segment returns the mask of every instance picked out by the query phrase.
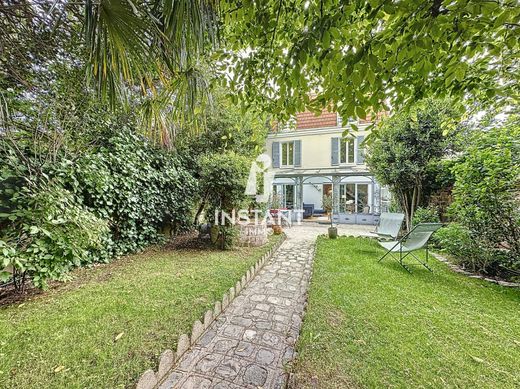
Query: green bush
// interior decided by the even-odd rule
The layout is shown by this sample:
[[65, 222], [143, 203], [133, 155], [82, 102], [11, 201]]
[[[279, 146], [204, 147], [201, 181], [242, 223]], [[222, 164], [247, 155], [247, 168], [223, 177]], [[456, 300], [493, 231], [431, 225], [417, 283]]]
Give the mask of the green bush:
[[452, 223], [442, 228], [435, 233], [435, 243], [442, 248], [441, 250], [453, 256], [457, 263], [474, 272], [486, 273], [493, 275], [500, 271], [499, 268], [504, 259], [504, 253], [500, 251], [488, 247], [480, 240], [472, 235], [471, 231], [462, 225], [457, 223]]
[[62, 164], [59, 174], [77, 195], [82, 197], [85, 204], [99, 217], [110, 221], [111, 239], [103, 255], [110, 257], [138, 251], [150, 244], [159, 242], [163, 238], [162, 231], [167, 234], [176, 233], [191, 227], [193, 205], [196, 182], [172, 154], [148, 144], [145, 140], [129, 129], [121, 129], [116, 132], [109, 132], [102, 141], [102, 146], [84, 155], [75, 163]]
[[483, 251], [493, 253], [495, 260], [508, 269], [520, 269], [520, 199], [519, 195], [520, 177], [520, 118], [514, 118], [500, 127], [475, 131], [469, 139], [469, 144], [461, 162], [454, 166], [455, 181], [453, 192], [453, 202], [450, 211], [454, 219], [466, 227], [470, 232], [472, 238], [478, 242]]
[[416, 209], [413, 218], [413, 225], [421, 223], [436, 223], [440, 221], [438, 210], [436, 207], [428, 206], [430, 207], [420, 207]]
[[36, 287], [45, 287], [49, 280], [63, 280], [71, 268], [98, 261], [108, 261], [116, 256], [137, 251], [162, 240], [165, 234], [175, 233], [191, 227], [194, 193], [197, 189], [195, 180], [172, 154], [151, 145], [128, 127], [96, 133], [96, 144], [73, 156], [63, 151], [52, 158], [38, 153], [28, 142], [20, 141], [12, 148], [12, 142], [0, 137], [0, 153], [4, 162], [0, 167], [0, 276], [4, 281], [12, 278], [18, 288], [23, 288], [23, 279], [30, 278]]
[[233, 248], [237, 242], [239, 233], [236, 226], [226, 225], [222, 225], [224, 226], [219, 226], [220, 240], [221, 238], [220, 245], [221, 250], [229, 250]]
[[[213, 223], [221, 224], [222, 221], [220, 211], [226, 212], [231, 217], [233, 210], [237, 211], [246, 204], [249, 200], [245, 194], [246, 183], [250, 166], [250, 158], [231, 152], [225, 152], [206, 155], [200, 159], [200, 176], [199, 180], [202, 196], [206, 201], [205, 208], [207, 211], [208, 220]], [[232, 247], [236, 239], [236, 231], [227, 219], [225, 225], [220, 225], [219, 232], [220, 241], [219, 246], [224, 249], [228, 249]], [[216, 220], [215, 215], [219, 215]]]
[[24, 187], [21, 191], [13, 193], [10, 204], [15, 206], [11, 212], [2, 214], [4, 221], [8, 218], [9, 228], [4, 229], [2, 239], [2, 265], [11, 271], [2, 271], [2, 277], [4, 281], [12, 277], [17, 287], [23, 289], [23, 280], [29, 276], [35, 286], [42, 288], [46, 287], [48, 280], [61, 280], [66, 278], [66, 273], [73, 267], [92, 262], [95, 258], [92, 253], [103, 248], [108, 239], [108, 224], [87, 210], [74, 194], [51, 182], [47, 182], [43, 185], [34, 187]]
[[[220, 209], [229, 213], [233, 210], [242, 207], [247, 199], [245, 191], [250, 165], [250, 159], [244, 156], [231, 152], [216, 153], [203, 156], [200, 160], [200, 182], [201, 190], [207, 199], [210, 210]], [[210, 217], [214, 217], [214, 212], [209, 212]]]

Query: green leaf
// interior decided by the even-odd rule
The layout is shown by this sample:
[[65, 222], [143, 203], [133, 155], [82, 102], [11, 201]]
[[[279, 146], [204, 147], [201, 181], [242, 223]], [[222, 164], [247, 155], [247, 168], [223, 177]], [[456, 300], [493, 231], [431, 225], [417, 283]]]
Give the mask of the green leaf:
[[367, 116], [365, 110], [360, 106], [356, 106], [355, 110], [357, 117], [361, 119], [365, 119]]
[[328, 49], [330, 47], [331, 41], [331, 37], [329, 31], [325, 31], [323, 34], [322, 41], [322, 45], [324, 49]]

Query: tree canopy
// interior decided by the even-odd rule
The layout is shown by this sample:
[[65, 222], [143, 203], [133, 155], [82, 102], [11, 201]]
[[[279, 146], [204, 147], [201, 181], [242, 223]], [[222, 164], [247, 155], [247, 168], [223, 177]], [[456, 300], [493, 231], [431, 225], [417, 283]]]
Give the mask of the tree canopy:
[[[162, 133], [172, 128], [169, 118], [199, 113], [215, 80], [228, 87], [234, 101], [250, 106], [260, 103], [264, 111], [283, 118], [307, 108], [317, 111], [330, 104], [345, 117], [364, 117], [369, 113], [389, 109], [400, 109], [423, 97], [448, 95], [486, 103], [516, 105], [519, 95], [520, 8], [516, 0], [428, 0], [372, 0], [368, 1], [314, 0], [219, 0], [158, 0], [135, 2], [127, 0], [104, 0], [81, 3], [65, 1], [8, 2], [0, 7], [0, 32], [5, 52], [0, 78], [24, 85], [24, 73], [33, 73], [52, 60], [67, 60], [84, 65], [92, 82], [88, 84], [115, 104], [132, 96], [146, 118], [143, 124]], [[18, 40], [29, 47], [28, 54], [16, 50], [12, 43]], [[78, 55], [69, 58], [73, 46]], [[33, 59], [38, 66], [27, 66]], [[20, 58], [22, 66], [14, 66]]]
[[[292, 114], [308, 106], [318, 109], [332, 103], [344, 117], [364, 117], [369, 110], [377, 112], [389, 107], [400, 108], [429, 95], [467, 97], [497, 103], [519, 101], [519, 30], [520, 8], [517, 1], [500, 0], [496, 1], [472, 0], [441, 1], [408, 0], [400, 1], [375, 0], [365, 1], [313, 0], [287, 1], [269, 0], [261, 2], [246, 2], [248, 6], [240, 7], [244, 2], [232, 1], [225, 10], [223, 21], [226, 39], [236, 56], [230, 63], [234, 66], [232, 86], [245, 101], [260, 100], [267, 96], [266, 104], [272, 112], [283, 115]], [[309, 90], [317, 95], [314, 101], [309, 96]]]
[[427, 182], [427, 176], [430, 165], [437, 162], [449, 152], [454, 139], [451, 132], [446, 133], [445, 129], [456, 115], [450, 101], [441, 101], [429, 99], [418, 103], [408, 112], [401, 112], [383, 121], [381, 128], [375, 134], [369, 146], [367, 158], [367, 164], [380, 183], [388, 186], [395, 196], [406, 217], [406, 226], [410, 229], [416, 208], [420, 204], [425, 187], [432, 184]]

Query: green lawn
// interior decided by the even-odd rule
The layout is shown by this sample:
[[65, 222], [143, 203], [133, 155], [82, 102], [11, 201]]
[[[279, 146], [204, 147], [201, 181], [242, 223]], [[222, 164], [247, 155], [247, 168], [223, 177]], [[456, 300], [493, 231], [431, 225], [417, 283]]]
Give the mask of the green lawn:
[[273, 237], [268, 245], [259, 249], [241, 248], [229, 252], [188, 250], [151, 252], [123, 258], [109, 265], [77, 272], [77, 279], [64, 287], [52, 290], [25, 303], [0, 309], [0, 387], [39, 388], [109, 388], [124, 387], [136, 382], [141, 373], [157, 364], [160, 353], [167, 348], [174, 349], [179, 335], [190, 330], [193, 321], [201, 317], [225, 291], [235, 284], [252, 264], [272, 246], [279, 237]]
[[384, 253], [375, 240], [345, 237], [337, 240], [319, 239], [308, 306], [300, 339], [297, 346], [299, 353], [292, 370], [296, 373], [296, 387], [349, 387], [436, 388], [440, 387], [465, 388], [520, 388], [520, 291], [502, 287], [479, 280], [471, 279], [449, 271], [444, 264], [432, 260], [433, 274], [422, 268], [415, 268], [411, 275], [389, 258], [378, 264], [376, 259]]

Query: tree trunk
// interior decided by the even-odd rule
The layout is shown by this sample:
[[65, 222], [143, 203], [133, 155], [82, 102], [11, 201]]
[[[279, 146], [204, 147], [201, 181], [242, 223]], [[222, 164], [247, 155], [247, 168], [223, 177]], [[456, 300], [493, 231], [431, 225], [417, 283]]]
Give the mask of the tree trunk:
[[409, 230], [410, 226], [410, 221], [409, 204], [408, 193], [404, 192], [405, 191], [400, 190], [398, 194], [398, 198], [400, 203], [400, 205], [405, 215], [405, 223], [407, 231]]
[[194, 218], [194, 225], [197, 226], [198, 226], [200, 216], [205, 207], [208, 195], [208, 193], [206, 193], [202, 199], [201, 204], [200, 204], [198, 209]]
[[410, 231], [413, 227], [413, 218], [415, 211], [417, 200], [418, 190], [417, 186], [414, 186], [412, 194], [412, 200], [410, 206], [409, 214], [410, 220], [408, 231]]

